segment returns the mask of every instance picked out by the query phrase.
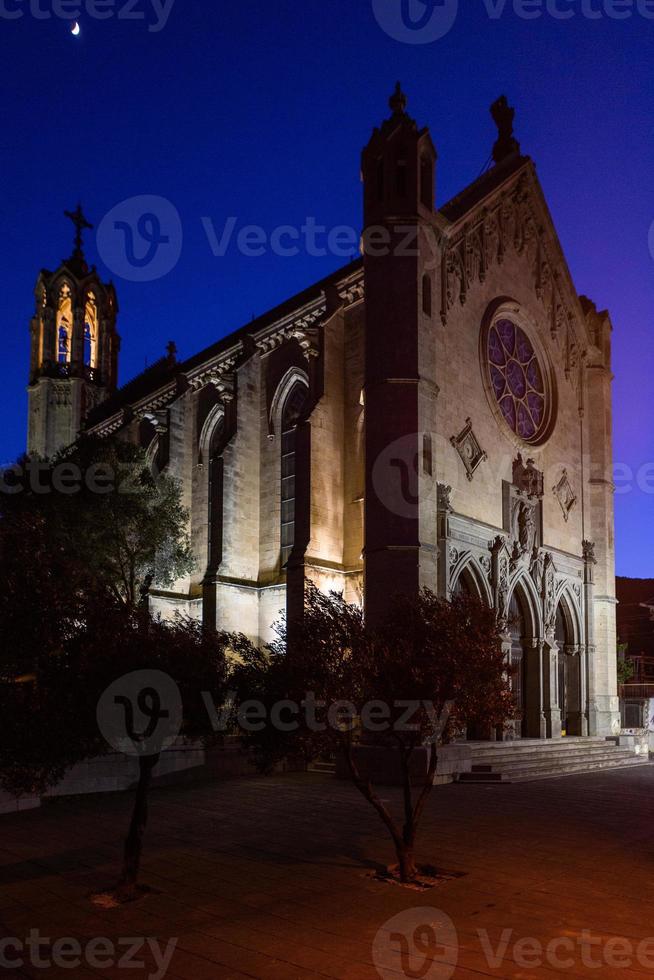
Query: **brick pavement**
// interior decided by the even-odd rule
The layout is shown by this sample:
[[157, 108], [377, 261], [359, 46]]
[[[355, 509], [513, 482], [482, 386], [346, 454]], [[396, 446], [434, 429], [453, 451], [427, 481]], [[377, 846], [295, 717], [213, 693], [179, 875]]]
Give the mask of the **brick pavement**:
[[[447, 913], [457, 930], [458, 950], [438, 932], [433, 964], [418, 953], [403, 962], [417, 977], [431, 978], [596, 976], [629, 978], [654, 975], [654, 947], [637, 947], [654, 932], [653, 829], [654, 765], [635, 769], [504, 786], [448, 786], [435, 789], [423, 825], [418, 857], [463, 875], [422, 894], [373, 880], [370, 871], [394, 858], [383, 827], [352, 786], [315, 774], [240, 779], [216, 784], [153, 791], [142, 879], [156, 891], [136, 904], [113, 910], [95, 909], [87, 896], [115, 880], [131, 799], [124, 794], [53, 801], [40, 810], [0, 817], [0, 918], [5, 936], [25, 938], [33, 928], [52, 940], [73, 936], [83, 945], [94, 938], [154, 937], [163, 944], [177, 939], [167, 977], [191, 980], [252, 977], [285, 980], [316, 977], [373, 980], [381, 976], [373, 964], [373, 943], [385, 977], [404, 977], [396, 926], [377, 934], [387, 920], [408, 911], [425, 906]], [[84, 965], [71, 968], [4, 970], [3, 976], [124, 978], [154, 975], [157, 967], [151, 951], [142, 970]], [[504, 936], [506, 947], [495, 966], [483, 949], [497, 950]], [[592, 946], [578, 946], [583, 930], [589, 930]], [[525, 937], [540, 942], [542, 954], [531, 944], [514, 946]], [[407, 942], [414, 942], [414, 924], [406, 925]], [[397, 791], [384, 789], [384, 796], [395, 804]], [[548, 955], [544, 950], [555, 940], [563, 940]]]

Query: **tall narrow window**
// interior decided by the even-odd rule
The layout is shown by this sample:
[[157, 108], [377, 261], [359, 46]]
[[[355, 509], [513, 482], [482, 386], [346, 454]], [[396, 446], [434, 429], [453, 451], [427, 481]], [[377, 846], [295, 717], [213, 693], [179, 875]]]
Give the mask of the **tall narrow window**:
[[294, 545], [295, 533], [295, 486], [296, 464], [296, 426], [306, 398], [307, 388], [299, 381], [291, 390], [286, 399], [281, 420], [281, 558], [282, 568], [286, 565]]
[[422, 309], [424, 314], [428, 316], [432, 316], [432, 285], [430, 276], [427, 274], [423, 276], [422, 285]]
[[217, 421], [211, 440], [209, 454], [208, 522], [208, 572], [215, 572], [222, 562], [223, 508], [223, 479], [224, 467], [222, 454], [224, 427], [224, 416]]
[[72, 296], [70, 286], [64, 282], [59, 290], [57, 307], [56, 330], [56, 360], [59, 365], [66, 365], [70, 363], [71, 357], [73, 312], [72, 305]]
[[58, 341], [58, 364], [67, 364], [69, 360], [70, 354], [69, 333], [67, 327], [63, 325], [59, 326]]
[[84, 347], [84, 366], [94, 369], [99, 366], [98, 361], [97, 341], [99, 334], [98, 327], [99, 323], [96, 297], [93, 292], [89, 292], [85, 306]]
[[84, 329], [84, 364], [88, 367], [92, 367], [92, 349], [93, 339], [90, 325], [86, 322]]

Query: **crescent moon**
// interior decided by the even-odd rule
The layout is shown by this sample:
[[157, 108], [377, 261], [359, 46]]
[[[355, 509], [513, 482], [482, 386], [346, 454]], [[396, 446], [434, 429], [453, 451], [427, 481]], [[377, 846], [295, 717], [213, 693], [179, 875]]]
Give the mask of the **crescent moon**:
[[75, 36], [76, 36], [80, 35], [81, 31], [80, 24], [76, 21], [75, 21], [71, 28], [71, 33]]

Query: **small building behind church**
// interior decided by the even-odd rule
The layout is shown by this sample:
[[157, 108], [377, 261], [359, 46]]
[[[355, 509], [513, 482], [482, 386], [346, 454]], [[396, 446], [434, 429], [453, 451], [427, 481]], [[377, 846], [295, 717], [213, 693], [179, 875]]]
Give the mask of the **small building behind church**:
[[152, 590], [152, 610], [168, 617], [179, 611], [266, 642], [281, 613], [300, 615], [307, 581], [364, 605], [369, 622], [379, 621], [392, 594], [428, 588], [442, 596], [468, 591], [496, 609], [504, 625], [506, 655], [513, 663], [522, 716], [515, 724], [515, 737], [608, 736], [619, 731], [616, 648], [611, 410], [611, 320], [575, 288], [531, 158], [523, 154], [513, 132], [513, 111], [502, 98], [491, 108], [498, 130], [491, 168], [448, 202], [438, 202], [437, 151], [429, 131], [411, 117], [399, 85], [390, 101], [390, 111], [362, 151], [364, 253], [359, 259], [183, 361], [174, 349], [122, 388], [118, 388], [117, 294], [83, 258], [80, 211], [75, 252], [56, 271], [39, 275], [31, 331], [28, 452], [49, 457], [83, 431], [117, 436], [142, 446], [152, 467], [178, 478], [188, 512], [197, 570], [169, 591]]

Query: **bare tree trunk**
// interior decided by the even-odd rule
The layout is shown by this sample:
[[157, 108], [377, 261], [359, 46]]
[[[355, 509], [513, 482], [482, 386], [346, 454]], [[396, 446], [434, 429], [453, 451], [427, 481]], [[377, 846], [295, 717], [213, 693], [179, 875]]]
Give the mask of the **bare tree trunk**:
[[410, 765], [413, 750], [412, 746], [408, 746], [398, 737], [398, 746], [402, 776], [404, 807], [404, 822], [402, 836], [402, 847], [396, 848], [397, 852], [401, 881], [405, 883], [410, 881], [417, 876], [414, 853], [416, 825], [411, 784]]
[[403, 844], [401, 848], [396, 848], [398, 858], [400, 879], [404, 883], [409, 883], [415, 879], [418, 873], [417, 867], [415, 863], [415, 855], [413, 847]]
[[415, 861], [415, 841], [419, 823], [427, 801], [432, 791], [437, 768], [438, 757], [436, 743], [431, 743], [429, 751], [429, 763], [420, 794], [414, 806], [413, 801], [410, 772], [410, 762], [412, 755], [413, 747], [399, 746], [403, 784], [405, 820], [403, 830], [401, 847], [397, 848], [400, 871], [401, 882], [409, 882], [417, 876], [418, 871]]
[[413, 840], [408, 846], [401, 831], [390, 812], [374, 791], [370, 782], [362, 777], [354, 760], [352, 743], [347, 742], [345, 746], [346, 757], [351, 776], [355, 785], [364, 797], [374, 808], [389, 831], [394, 844], [400, 871], [400, 877], [403, 882], [408, 882], [415, 878], [416, 871], [413, 853]]
[[119, 885], [119, 891], [122, 897], [127, 899], [135, 897], [138, 880], [144, 833], [147, 825], [148, 815], [148, 794], [152, 777], [152, 773], [159, 760], [160, 753], [147, 756], [139, 756], [139, 778], [136, 790], [130, 828], [125, 842], [124, 851], [123, 873]]

